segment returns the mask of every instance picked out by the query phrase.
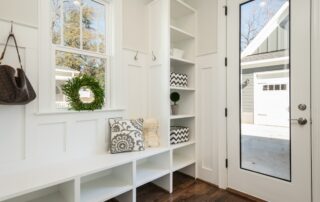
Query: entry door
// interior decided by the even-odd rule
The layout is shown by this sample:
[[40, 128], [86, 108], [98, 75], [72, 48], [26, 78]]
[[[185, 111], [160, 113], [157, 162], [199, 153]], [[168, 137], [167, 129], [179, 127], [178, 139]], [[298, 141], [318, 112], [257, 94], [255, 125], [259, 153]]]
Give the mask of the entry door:
[[311, 201], [311, 163], [310, 96], [310, 0], [254, 0], [250, 1], [232, 0], [227, 0], [228, 11], [227, 22], [227, 55], [228, 59], [227, 82], [228, 131], [228, 157], [229, 161], [228, 176], [228, 187], [268, 201], [277, 202], [307, 202]]

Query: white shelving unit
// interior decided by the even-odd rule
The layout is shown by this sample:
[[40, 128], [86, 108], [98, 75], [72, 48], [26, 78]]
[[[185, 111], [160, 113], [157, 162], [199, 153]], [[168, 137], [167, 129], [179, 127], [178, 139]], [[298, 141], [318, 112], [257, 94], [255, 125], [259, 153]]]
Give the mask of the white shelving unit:
[[173, 72], [188, 75], [188, 87], [170, 87], [170, 93], [177, 92], [180, 94], [180, 100], [178, 103], [178, 114], [170, 115], [170, 126], [179, 126], [188, 127], [190, 131], [190, 141], [183, 143], [170, 146], [172, 157], [172, 172], [179, 171], [192, 176], [196, 176], [196, 161], [195, 159], [197, 134], [196, 133], [196, 127], [197, 119], [196, 114], [197, 80], [196, 82], [197, 67], [195, 62], [196, 56], [196, 24], [197, 14], [196, 10], [182, 0], [170, 0], [170, 23], [171, 21], [170, 30], [170, 40], [171, 48], [177, 48], [184, 51], [184, 56], [180, 58], [173, 56], [170, 57], [170, 72]]

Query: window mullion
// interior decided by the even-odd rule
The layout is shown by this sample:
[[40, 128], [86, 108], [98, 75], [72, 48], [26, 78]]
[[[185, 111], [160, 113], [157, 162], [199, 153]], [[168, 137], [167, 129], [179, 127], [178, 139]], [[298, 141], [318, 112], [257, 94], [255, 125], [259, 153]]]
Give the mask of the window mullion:
[[80, 49], [83, 50], [83, 22], [82, 24], [83, 20], [83, 11], [82, 13], [83, 7], [82, 2], [80, 2], [80, 27], [79, 25], [80, 29]]
[[60, 36], [61, 40], [60, 41], [60, 45], [63, 45], [64, 43], [64, 14], [63, 9], [64, 11], [64, 5], [63, 0], [59, 0], [60, 2], [59, 1], [60, 5], [60, 23], [61, 21], [60, 26], [61, 26], [60, 29], [60, 33], [61, 31]]

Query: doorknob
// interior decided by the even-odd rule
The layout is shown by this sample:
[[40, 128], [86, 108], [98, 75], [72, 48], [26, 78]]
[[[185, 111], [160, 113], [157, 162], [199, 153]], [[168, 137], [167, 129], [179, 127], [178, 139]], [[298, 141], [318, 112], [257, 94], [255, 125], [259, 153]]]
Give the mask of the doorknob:
[[298, 121], [296, 122], [300, 125], [306, 125], [308, 122], [309, 121], [305, 118], [299, 117], [301, 118], [295, 119], [290, 119], [293, 121]]

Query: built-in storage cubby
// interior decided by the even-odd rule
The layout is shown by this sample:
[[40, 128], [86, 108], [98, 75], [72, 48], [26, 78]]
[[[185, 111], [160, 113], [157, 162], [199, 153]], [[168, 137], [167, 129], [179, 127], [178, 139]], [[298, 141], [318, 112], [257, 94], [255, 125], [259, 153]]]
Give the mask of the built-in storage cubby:
[[81, 178], [81, 182], [80, 201], [83, 202], [98, 202], [107, 200], [113, 198], [129, 191], [133, 188], [133, 166], [131, 162], [127, 164], [108, 169], [100, 172], [85, 176]]
[[171, 13], [170, 11], [171, 19], [171, 26], [177, 27], [178, 28], [192, 35], [196, 34], [195, 33], [195, 16], [196, 10], [189, 5], [184, 2], [185, 1], [179, 0], [172, 0], [170, 1], [171, 5]]
[[130, 202], [134, 201], [133, 196], [133, 191], [129, 191], [127, 192], [122, 194], [107, 201], [105, 202]]
[[[196, 43], [195, 39], [196, 21], [196, 11], [190, 6], [181, 0], [170, 0], [171, 13], [170, 11], [171, 17], [170, 24], [171, 52], [171, 56], [177, 58], [189, 60], [194, 61], [195, 59], [195, 49]], [[177, 51], [179, 54], [175, 54]]]
[[[188, 84], [186, 88], [181, 88], [179, 89], [186, 90], [195, 90], [196, 83], [195, 78], [195, 67], [194, 63], [190, 63], [185, 61], [172, 58], [171, 59], [171, 72], [177, 73], [180, 74], [184, 74], [188, 76]], [[174, 88], [173, 86], [172, 88]]]
[[[180, 99], [177, 103], [177, 111], [176, 109], [177, 114], [174, 115], [194, 115], [195, 113], [195, 95], [193, 91], [175, 90], [172, 89], [171, 92], [178, 92], [180, 96]], [[173, 104], [175, 103], [170, 103]]]
[[173, 158], [172, 159], [173, 163], [172, 166], [172, 170], [173, 172], [187, 167], [195, 164], [195, 144], [191, 144], [186, 146], [174, 149], [173, 148], [172, 154]]
[[142, 159], [137, 161], [136, 176], [136, 186], [140, 186], [149, 182], [153, 181], [170, 173], [170, 151], [162, 153]]
[[8, 200], [3, 201], [6, 202], [75, 202], [75, 185], [74, 181], [71, 181], [53, 186], [46, 188], [27, 194]]
[[187, 142], [182, 143], [178, 144], [171, 145], [171, 147], [176, 148], [180, 147], [185, 145], [194, 144], [196, 140], [195, 120], [194, 118], [193, 118], [187, 118], [183, 119], [172, 119], [171, 122], [171, 126], [177, 127], [185, 127], [189, 128], [189, 141]]

